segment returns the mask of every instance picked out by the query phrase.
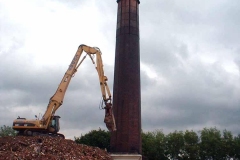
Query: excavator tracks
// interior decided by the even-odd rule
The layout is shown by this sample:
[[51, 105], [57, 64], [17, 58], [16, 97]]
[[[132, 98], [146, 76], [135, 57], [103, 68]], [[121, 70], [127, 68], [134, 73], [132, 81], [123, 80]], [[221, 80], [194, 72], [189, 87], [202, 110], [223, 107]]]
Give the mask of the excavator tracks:
[[19, 131], [17, 135], [18, 136], [45, 136], [56, 137], [60, 137], [64, 139], [65, 139], [65, 136], [63, 134], [59, 133], [49, 133], [39, 132], [28, 130], [24, 130], [26, 131]]

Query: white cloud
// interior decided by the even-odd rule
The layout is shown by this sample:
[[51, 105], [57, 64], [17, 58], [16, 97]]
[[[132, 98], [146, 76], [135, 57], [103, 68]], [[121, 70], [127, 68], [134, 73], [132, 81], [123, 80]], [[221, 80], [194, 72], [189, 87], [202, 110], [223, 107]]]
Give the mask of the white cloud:
[[[171, 0], [165, 1], [154, 0], [150, 3], [141, 0], [140, 9], [140, 25], [142, 104], [142, 114], [143, 130], [162, 129], [168, 131], [191, 129], [197, 130], [203, 127], [214, 126], [231, 129], [235, 133], [239, 133], [240, 129], [237, 124], [240, 120], [239, 115], [239, 95], [240, 91], [239, 80], [239, 35], [240, 31], [239, 14], [239, 1], [233, 0], [230, 4], [227, 0], [195, 1], [187, 0], [183, 2]], [[111, 91], [113, 84], [116, 25], [117, 11], [117, 2], [108, 0], [100, 3], [95, 0], [79, 1], [75, 0], [69, 1], [56, 0], [52, 1], [42, 0], [44, 1], [9, 0], [0, 2], [0, 103], [1, 114], [0, 119], [1, 123], [10, 125], [17, 115], [33, 117], [44, 112], [49, 99], [53, 94], [80, 44], [99, 47], [102, 51], [105, 72], [108, 77]], [[97, 75], [91, 61], [86, 59], [69, 86], [63, 105], [58, 111], [62, 119], [61, 129], [68, 138], [72, 138], [93, 129], [104, 128], [102, 111], [98, 111], [98, 105], [101, 95]], [[90, 115], [95, 118], [88, 117], [86, 122], [86, 115]]]

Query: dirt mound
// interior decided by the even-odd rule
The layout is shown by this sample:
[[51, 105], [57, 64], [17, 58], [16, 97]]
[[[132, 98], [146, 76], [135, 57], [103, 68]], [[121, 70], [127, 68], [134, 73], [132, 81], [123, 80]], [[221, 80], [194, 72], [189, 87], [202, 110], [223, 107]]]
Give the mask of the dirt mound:
[[28, 137], [19, 136], [15, 137], [0, 137], [0, 160], [35, 160], [33, 159], [40, 160], [68, 160], [72, 159], [77, 160], [111, 160], [110, 156], [107, 152], [96, 147], [92, 147], [80, 144], [78, 144], [71, 140], [64, 139], [57, 137], [40, 136], [32, 137]]

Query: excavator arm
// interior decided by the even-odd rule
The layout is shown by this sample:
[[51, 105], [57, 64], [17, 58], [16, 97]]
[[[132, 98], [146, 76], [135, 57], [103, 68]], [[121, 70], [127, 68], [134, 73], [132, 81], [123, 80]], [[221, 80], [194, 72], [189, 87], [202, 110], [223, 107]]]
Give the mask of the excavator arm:
[[[104, 107], [105, 111], [105, 116], [104, 121], [109, 131], [115, 131], [116, 129], [115, 121], [112, 109], [112, 103], [111, 94], [107, 84], [107, 78], [104, 74], [103, 66], [102, 62], [101, 53], [100, 49], [91, 47], [84, 45], [80, 45], [64, 76], [55, 93], [50, 99], [49, 103], [45, 112], [41, 120], [42, 125], [46, 127], [47, 129], [57, 109], [62, 105], [65, 94], [71, 79], [77, 71], [78, 68], [86, 57], [87, 56], [89, 56], [94, 64], [96, 65], [96, 69], [98, 73], [103, 100], [106, 106]], [[83, 51], [87, 54], [80, 60]], [[96, 64], [93, 57], [93, 56], [94, 55], [96, 55]]]
[[101, 91], [102, 93], [102, 97], [105, 105], [104, 110], [105, 108], [105, 115], [104, 122], [105, 122], [108, 129], [108, 130], [113, 131], [117, 130], [116, 129], [115, 119], [113, 114], [112, 105], [112, 98], [111, 93], [110, 91], [107, 83], [108, 79], [104, 74], [103, 66], [102, 61], [101, 53], [99, 49], [98, 48], [94, 48], [98, 50], [99, 51], [95, 53], [96, 55], [96, 63], [97, 63], [96, 65], [93, 59], [91, 54], [90, 56], [92, 61], [96, 66], [96, 69], [98, 73], [100, 84]]

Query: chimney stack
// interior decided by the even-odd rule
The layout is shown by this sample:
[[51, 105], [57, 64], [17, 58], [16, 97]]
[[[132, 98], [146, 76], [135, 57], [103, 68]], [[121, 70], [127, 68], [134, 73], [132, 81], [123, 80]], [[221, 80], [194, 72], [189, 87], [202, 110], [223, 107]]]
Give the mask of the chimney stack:
[[117, 0], [118, 5], [117, 22], [116, 39], [115, 62], [113, 96], [113, 109], [115, 117], [116, 123], [117, 131], [111, 133], [111, 142], [110, 147], [112, 153], [129, 153], [140, 154], [142, 153], [141, 132], [141, 104], [140, 69], [140, 56], [139, 33], [139, 8], [140, 0]]

